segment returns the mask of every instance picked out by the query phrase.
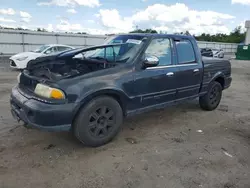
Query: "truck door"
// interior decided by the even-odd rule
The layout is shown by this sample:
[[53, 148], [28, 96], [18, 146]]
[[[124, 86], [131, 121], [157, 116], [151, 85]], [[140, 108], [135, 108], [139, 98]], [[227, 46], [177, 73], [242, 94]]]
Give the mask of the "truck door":
[[178, 40], [174, 40], [177, 58], [177, 68], [178, 66], [177, 79], [176, 85], [177, 87], [177, 100], [187, 99], [186, 98], [198, 96], [202, 80], [203, 68], [202, 63], [197, 61], [197, 60], [192, 42], [188, 39], [182, 39]]
[[175, 84], [177, 68], [173, 65], [171, 40], [168, 38], [161, 37], [159, 38], [153, 38], [145, 52], [145, 55], [152, 55], [158, 57], [159, 61], [159, 66], [142, 69], [136, 73], [135, 79], [135, 85], [137, 98], [140, 98], [140, 106], [143, 107], [152, 106], [168, 102], [173, 102], [176, 98], [176, 88]]

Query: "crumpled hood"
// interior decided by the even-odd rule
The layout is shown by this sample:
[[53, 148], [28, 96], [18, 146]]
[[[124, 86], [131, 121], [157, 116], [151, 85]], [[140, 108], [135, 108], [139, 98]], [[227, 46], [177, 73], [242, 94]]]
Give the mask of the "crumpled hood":
[[34, 58], [38, 57], [42, 55], [41, 53], [29, 52], [21, 52], [23, 53], [19, 53], [15, 55], [10, 57], [10, 59], [15, 59], [28, 56], [29, 57], [33, 57], [31, 58], [35, 57]]

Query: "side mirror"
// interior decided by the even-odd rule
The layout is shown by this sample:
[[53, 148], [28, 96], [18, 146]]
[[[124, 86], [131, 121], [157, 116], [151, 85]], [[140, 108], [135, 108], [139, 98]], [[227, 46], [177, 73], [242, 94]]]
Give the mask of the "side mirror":
[[149, 56], [146, 56], [143, 65], [144, 63], [144, 68], [150, 67], [154, 67], [158, 65], [159, 64], [159, 60], [158, 57], [151, 55], [147, 55]]

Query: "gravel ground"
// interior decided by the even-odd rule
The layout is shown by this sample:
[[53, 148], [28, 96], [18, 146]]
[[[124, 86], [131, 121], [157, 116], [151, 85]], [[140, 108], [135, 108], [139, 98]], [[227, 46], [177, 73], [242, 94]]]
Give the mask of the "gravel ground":
[[218, 109], [212, 112], [205, 112], [200, 109], [197, 100], [188, 103], [170, 108], [149, 113], [125, 120], [123, 129], [116, 139], [111, 143], [99, 148], [85, 148], [68, 133], [49, 133], [31, 129], [27, 129], [17, 124], [11, 116], [8, 101], [11, 87], [15, 85], [18, 72], [14, 71], [0, 71], [0, 187], [7, 188], [17, 187], [32, 188], [69, 188], [99, 188], [103, 187], [128, 188], [197, 188], [250, 188], [250, 89], [249, 85], [250, 77], [250, 61], [232, 61], [233, 82], [231, 87], [223, 93], [223, 99]]

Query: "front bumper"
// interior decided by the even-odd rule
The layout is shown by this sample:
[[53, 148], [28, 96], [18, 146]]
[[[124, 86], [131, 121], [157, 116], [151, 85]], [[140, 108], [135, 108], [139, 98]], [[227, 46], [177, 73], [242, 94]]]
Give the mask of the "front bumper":
[[10, 59], [10, 60], [9, 64], [11, 69], [14, 69], [19, 70], [20, 68], [19, 67], [14, 60]]
[[13, 68], [17, 68], [17, 66], [15, 62], [15, 61], [10, 59], [10, 67]]
[[11, 106], [11, 112], [14, 118], [19, 121], [23, 121], [29, 127], [35, 128], [48, 131], [68, 131], [71, 129], [71, 125], [73, 117], [74, 104], [50, 104], [35, 100], [36, 99], [29, 98], [25, 96], [20, 93], [18, 87], [14, 87], [12, 90], [10, 102]]
[[10, 68], [15, 69], [22, 69], [26, 68], [27, 64], [30, 60], [28, 59], [21, 61], [20, 61], [16, 59], [11, 57], [10, 59], [9, 57], [9, 64]]

